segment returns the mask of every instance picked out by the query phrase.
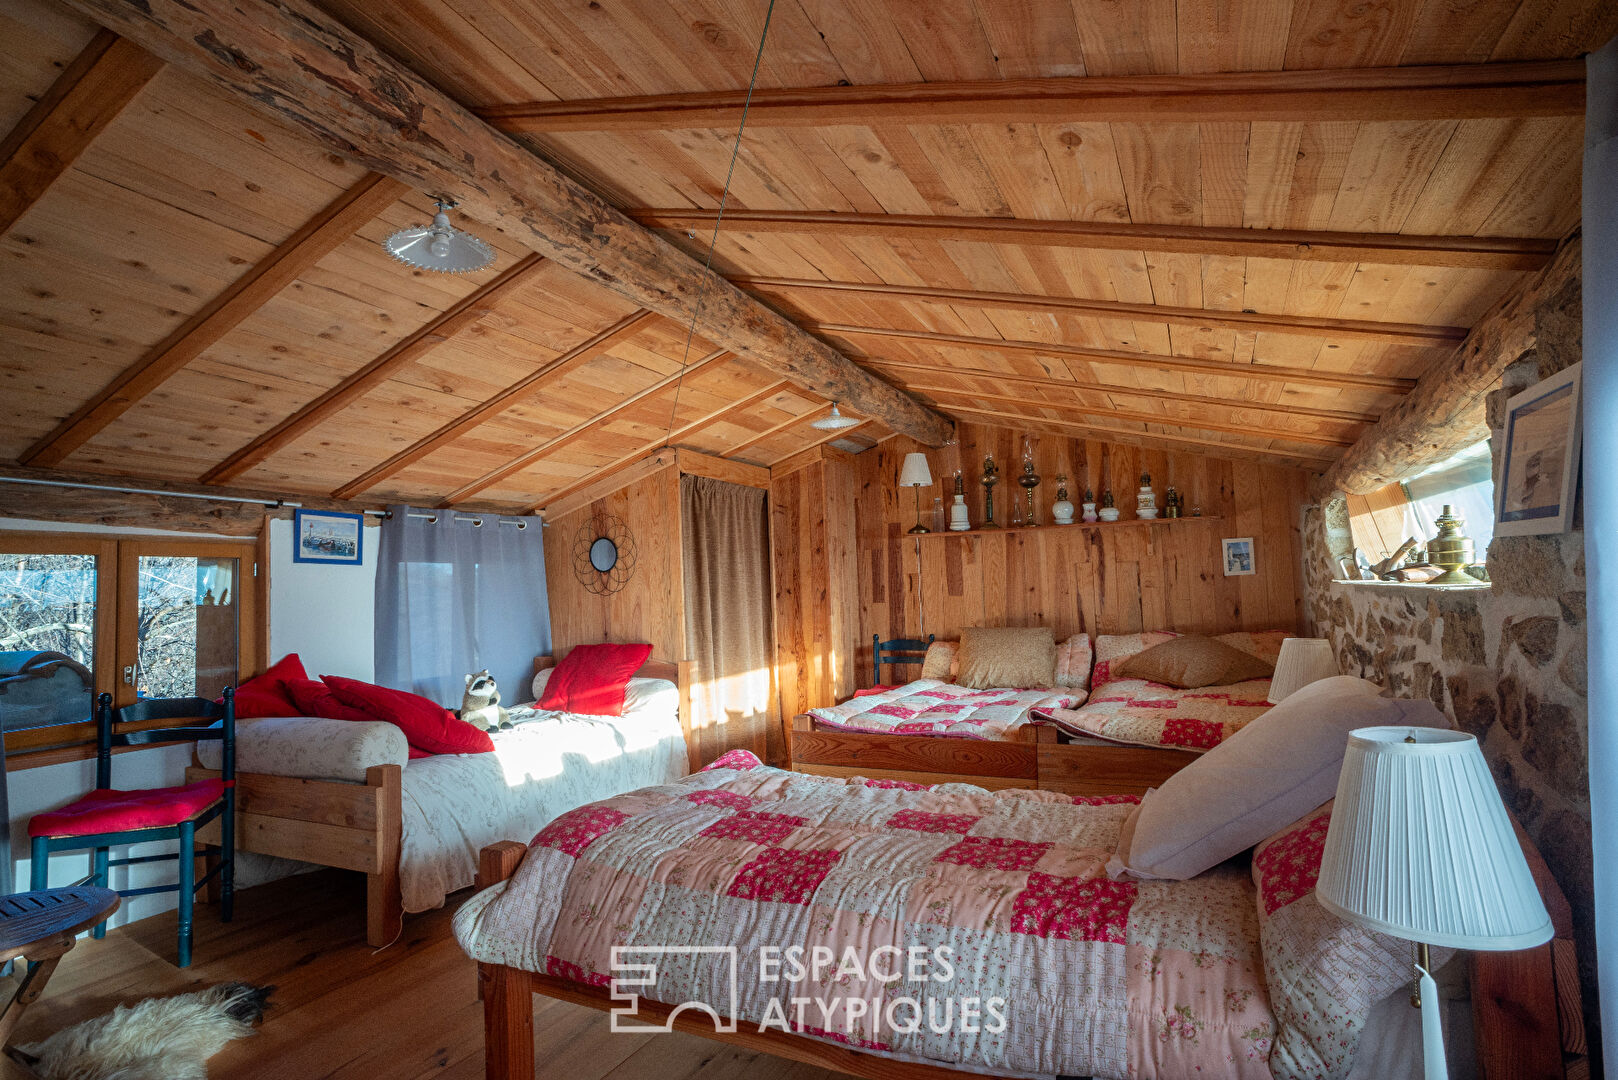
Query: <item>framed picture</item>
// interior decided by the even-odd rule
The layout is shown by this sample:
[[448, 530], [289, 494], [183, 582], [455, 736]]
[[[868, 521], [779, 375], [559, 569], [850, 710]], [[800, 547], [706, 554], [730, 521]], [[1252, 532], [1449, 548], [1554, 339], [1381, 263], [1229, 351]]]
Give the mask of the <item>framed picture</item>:
[[1495, 497], [1495, 536], [1560, 533], [1570, 529], [1577, 483], [1581, 442], [1580, 409], [1582, 364], [1576, 364], [1511, 397], [1507, 403], [1500, 470]]
[[1252, 575], [1256, 573], [1253, 538], [1227, 538], [1222, 540], [1224, 572], [1225, 576], [1239, 576]]
[[362, 561], [363, 531], [364, 522], [362, 514], [297, 509], [294, 516], [295, 562], [359, 565]]

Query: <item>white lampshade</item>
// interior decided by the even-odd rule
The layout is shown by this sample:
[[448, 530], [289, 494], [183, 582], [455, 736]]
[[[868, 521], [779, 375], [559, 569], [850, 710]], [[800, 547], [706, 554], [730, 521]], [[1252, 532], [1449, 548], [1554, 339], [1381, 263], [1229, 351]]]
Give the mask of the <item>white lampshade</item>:
[[1292, 694], [1313, 682], [1339, 674], [1338, 664], [1329, 640], [1320, 638], [1284, 638], [1274, 670], [1267, 701], [1276, 705]]
[[931, 486], [933, 482], [925, 454], [918, 452], [906, 454], [903, 464], [898, 485], [916, 487]]
[[1374, 726], [1350, 734], [1325, 845], [1315, 894], [1323, 907], [1347, 921], [1400, 938], [1436, 946], [1488, 950], [1524, 950], [1551, 940], [1553, 928], [1487, 764], [1473, 735], [1445, 730]]

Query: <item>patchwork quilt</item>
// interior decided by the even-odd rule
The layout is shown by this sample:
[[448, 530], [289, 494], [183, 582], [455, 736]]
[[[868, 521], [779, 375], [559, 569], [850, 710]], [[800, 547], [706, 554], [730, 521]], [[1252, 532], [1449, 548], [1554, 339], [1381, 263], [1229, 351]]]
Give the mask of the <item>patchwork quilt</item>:
[[1226, 866], [1187, 882], [1110, 881], [1102, 869], [1135, 796], [1072, 797], [1050, 792], [805, 776], [766, 767], [745, 751], [732, 751], [700, 774], [571, 810], [541, 830], [514, 878], [475, 895], [455, 916], [455, 934], [472, 957], [680, 1006], [688, 1002], [745, 1030], [785, 1030], [895, 1058], [993, 1073], [1155, 1078], [1192, 1076], [1267, 1077], [1275, 1027], [1264, 982], [1255, 886], [1243, 868]]
[[[1090, 699], [1081, 709], [1041, 706], [1035, 710], [1033, 721], [1052, 723], [1064, 732], [1136, 745], [1174, 748], [1200, 752], [1214, 747], [1271, 707], [1267, 700], [1270, 684], [1269, 678], [1191, 689], [1180, 689], [1142, 679], [1112, 678], [1111, 669], [1142, 650], [1178, 635], [1170, 632], [1150, 632], [1138, 634], [1098, 636], [1096, 643], [1096, 660]], [[1244, 632], [1218, 635], [1217, 639], [1274, 663], [1286, 632]]]
[[1071, 710], [1083, 703], [1086, 694], [1082, 688], [1044, 689], [999, 689], [977, 690], [938, 680], [924, 679], [881, 693], [854, 698], [839, 705], [811, 710], [809, 714], [825, 726], [842, 730], [887, 734], [940, 736], [1002, 741], [1015, 737], [1009, 733], [1028, 722], [1035, 708]]

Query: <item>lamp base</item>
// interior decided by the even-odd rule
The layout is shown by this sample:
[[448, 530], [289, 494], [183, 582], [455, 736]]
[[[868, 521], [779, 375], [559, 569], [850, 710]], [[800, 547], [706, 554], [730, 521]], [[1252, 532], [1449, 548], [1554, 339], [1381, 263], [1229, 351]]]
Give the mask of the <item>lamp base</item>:
[[918, 523], [918, 524], [907, 531], [907, 534], [929, 534], [932, 530]]

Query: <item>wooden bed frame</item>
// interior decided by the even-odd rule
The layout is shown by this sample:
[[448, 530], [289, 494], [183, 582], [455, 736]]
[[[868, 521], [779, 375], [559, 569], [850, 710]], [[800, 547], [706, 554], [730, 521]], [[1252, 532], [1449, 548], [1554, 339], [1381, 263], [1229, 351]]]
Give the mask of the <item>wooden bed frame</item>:
[[808, 714], [795, 715], [788, 733], [789, 767], [798, 772], [836, 777], [861, 776], [931, 784], [961, 782], [987, 788], [1034, 787], [1075, 795], [1144, 794], [1201, 755], [1183, 750], [1104, 743], [1099, 741], [1062, 742], [1055, 726], [1027, 724], [1018, 729], [1018, 741], [995, 741], [919, 735], [900, 735], [841, 731], [822, 726]]
[[[402, 771], [399, 765], [378, 765], [367, 770], [365, 782], [302, 779], [263, 773], [237, 772], [237, 850], [297, 860], [367, 874], [367, 943], [379, 949], [394, 942], [402, 931], [403, 913], [399, 866], [402, 838]], [[686, 741], [689, 767], [695, 770], [695, 745], [691, 735], [690, 687], [694, 662], [650, 659], [635, 673], [635, 677], [666, 679], [679, 687], [679, 718]], [[187, 782], [216, 777], [218, 773], [195, 764], [187, 770]], [[219, 824], [198, 830], [197, 841], [217, 843]], [[556, 657], [535, 657], [534, 672], [554, 667]]]
[[[1556, 928], [1552, 943], [1519, 952], [1475, 952], [1470, 954], [1471, 997], [1479, 1075], [1485, 1080], [1578, 1080], [1589, 1075], [1570, 907], [1534, 846], [1518, 828], [1519, 839]], [[479, 990], [484, 1003], [486, 1080], [531, 1080], [535, 1075], [532, 995], [537, 994], [609, 1012], [622, 1006], [607, 990], [507, 966], [479, 963]], [[739, 1023], [735, 1032], [718, 1031], [714, 1017], [686, 1008], [673, 1017], [672, 1029], [870, 1080], [981, 1080], [981, 1074], [887, 1058], [775, 1030], [761, 1032]], [[522, 843], [503, 842], [482, 850], [477, 885], [482, 888], [511, 877], [528, 851]], [[665, 1025], [672, 1010], [668, 1005], [642, 999], [634, 1016], [647, 1024]]]

